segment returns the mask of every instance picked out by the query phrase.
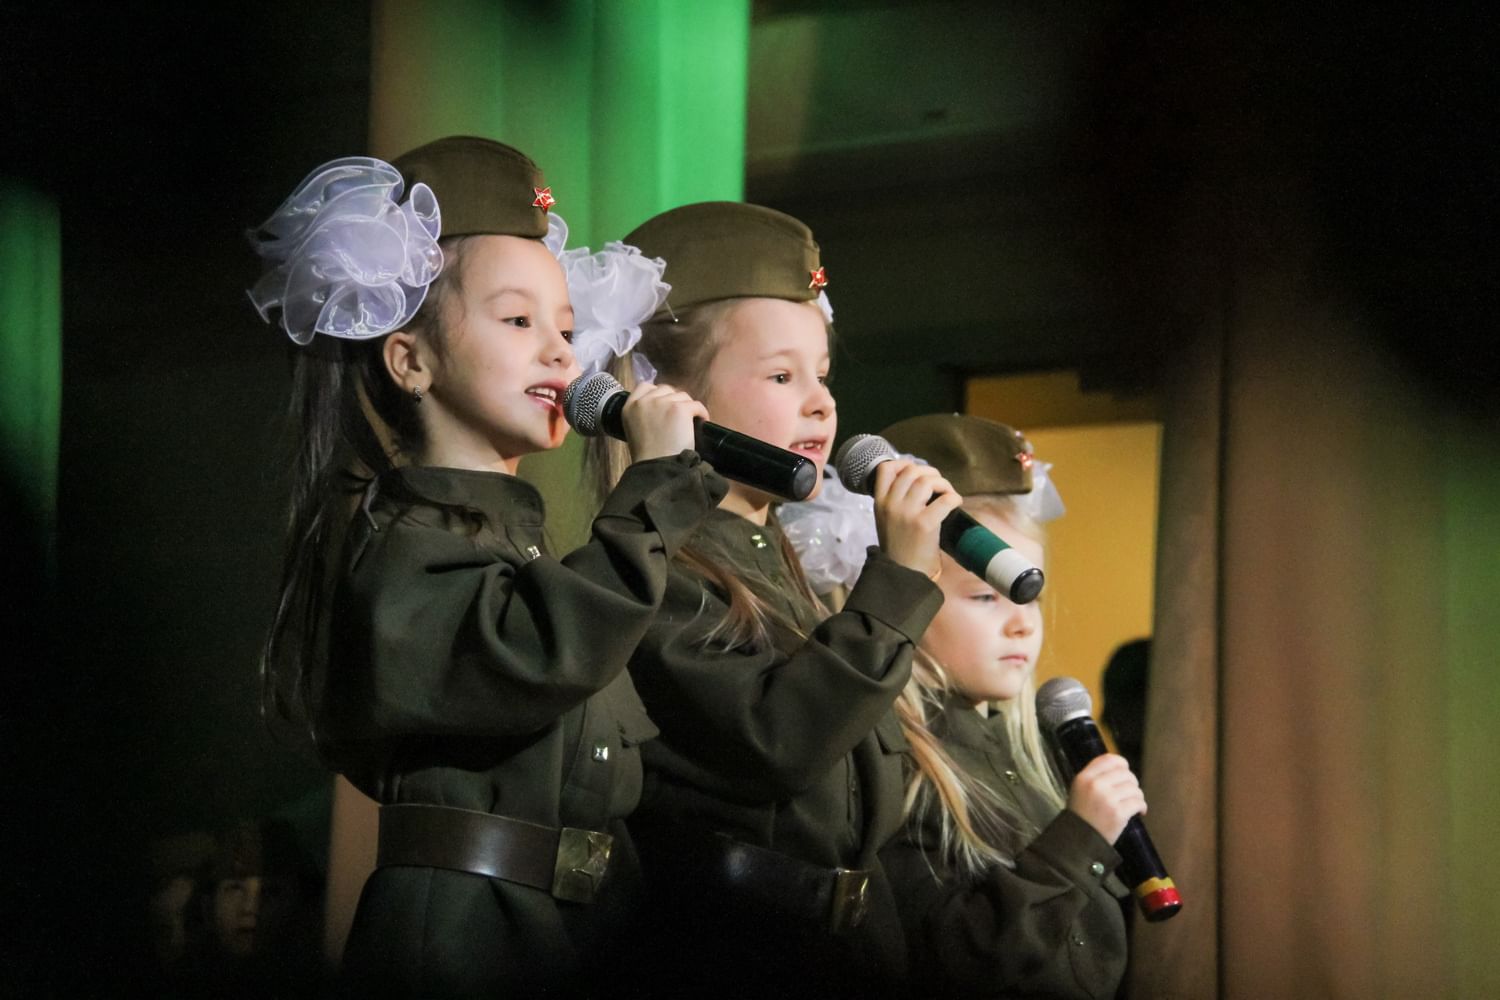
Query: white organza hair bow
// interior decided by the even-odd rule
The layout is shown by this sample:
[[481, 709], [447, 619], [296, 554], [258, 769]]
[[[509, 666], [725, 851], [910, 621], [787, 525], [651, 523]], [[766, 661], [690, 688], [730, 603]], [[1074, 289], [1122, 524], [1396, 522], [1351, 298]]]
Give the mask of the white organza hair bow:
[[269, 322], [271, 309], [281, 309], [281, 325], [296, 344], [307, 345], [317, 333], [347, 339], [369, 339], [403, 327], [413, 317], [442, 268], [443, 256], [437, 242], [441, 229], [440, 209], [433, 191], [425, 184], [414, 185], [405, 204], [398, 202], [405, 181], [391, 164], [371, 157], [345, 157], [317, 167], [249, 239], [269, 268], [248, 294], [262, 318]]
[[852, 587], [866, 562], [869, 546], [878, 544], [873, 497], [848, 490], [831, 470], [825, 472], [820, 491], [813, 499], [780, 505], [777, 515], [787, 539], [791, 542], [813, 589], [820, 594], [828, 593], [838, 586]]
[[[641, 327], [665, 302], [671, 286], [661, 280], [666, 266], [662, 259], [645, 257], [638, 248], [615, 240], [606, 244], [603, 250], [591, 254], [586, 247], [561, 252], [559, 259], [565, 272], [574, 313], [573, 351], [584, 376], [604, 369], [612, 357], [623, 357], [635, 347], [642, 335]], [[637, 381], [653, 380], [657, 372], [643, 355], [637, 352], [631, 356]]]
[[1018, 502], [1037, 523], [1043, 524], [1061, 517], [1066, 510], [1057, 487], [1049, 475], [1053, 464], [1034, 459], [1032, 468], [1033, 488], [1030, 492], [1017, 498]]
[[825, 291], [820, 290], [815, 301], [819, 309], [823, 315], [826, 323], [832, 324], [834, 319], [833, 309]]

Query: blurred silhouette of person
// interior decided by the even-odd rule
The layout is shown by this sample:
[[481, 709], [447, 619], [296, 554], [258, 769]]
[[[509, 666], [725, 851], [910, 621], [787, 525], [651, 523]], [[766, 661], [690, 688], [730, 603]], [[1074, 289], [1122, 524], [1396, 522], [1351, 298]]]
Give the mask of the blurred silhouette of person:
[[292, 827], [283, 821], [271, 820], [235, 827], [221, 836], [212, 855], [200, 869], [189, 911], [187, 954], [179, 981], [189, 995], [238, 996], [319, 996], [328, 986], [320, 958], [323, 875], [298, 843]]
[[[1101, 682], [1103, 703], [1099, 718], [1107, 728], [1119, 754], [1127, 759], [1133, 772], [1142, 775], [1145, 714], [1149, 672], [1150, 638], [1139, 638], [1122, 644], [1112, 654], [1104, 669]], [[1122, 908], [1126, 917], [1127, 940], [1132, 938], [1136, 921], [1134, 909], [1129, 900], [1122, 900]], [[1128, 973], [1116, 995], [1116, 1000], [1128, 1000]]]
[[1133, 772], [1142, 775], [1144, 725], [1149, 669], [1150, 638], [1140, 638], [1122, 644], [1112, 654], [1103, 672], [1102, 681], [1103, 704], [1100, 719], [1108, 729], [1119, 753], [1127, 759]]
[[198, 872], [215, 851], [215, 839], [206, 832], [195, 831], [162, 837], [152, 843], [149, 857], [151, 888], [147, 903], [148, 925], [152, 949], [159, 971], [169, 975], [182, 966], [188, 947], [188, 907], [195, 890]]

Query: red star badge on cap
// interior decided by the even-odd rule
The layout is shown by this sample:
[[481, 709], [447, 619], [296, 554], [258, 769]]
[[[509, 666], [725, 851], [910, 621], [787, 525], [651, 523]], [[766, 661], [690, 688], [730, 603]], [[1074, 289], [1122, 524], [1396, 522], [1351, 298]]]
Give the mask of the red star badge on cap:
[[532, 206], [541, 208], [545, 212], [549, 212], [551, 207], [556, 204], [556, 200], [552, 195], [550, 186], [543, 188], [534, 188], [535, 198]]
[[821, 290], [828, 285], [828, 279], [826, 275], [826, 269], [822, 266], [810, 271], [810, 281], [809, 288]]
[[1024, 470], [1030, 470], [1034, 463], [1034, 455], [1030, 452], [1018, 452], [1015, 457]]

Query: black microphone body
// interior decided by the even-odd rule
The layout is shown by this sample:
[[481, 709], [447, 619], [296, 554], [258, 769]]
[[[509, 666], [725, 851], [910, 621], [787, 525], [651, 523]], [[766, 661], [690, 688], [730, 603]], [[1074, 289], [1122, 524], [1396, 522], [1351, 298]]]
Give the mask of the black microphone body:
[[[815, 463], [806, 457], [725, 427], [701, 419], [695, 421], [695, 449], [719, 474], [786, 500], [798, 501], [808, 498], [818, 483], [818, 471]], [[627, 440], [622, 412], [630, 394], [605, 372], [580, 378], [567, 388], [564, 399], [564, 412], [571, 425], [581, 433], [592, 436], [602, 432], [619, 440]]]
[[[1038, 714], [1073, 776], [1096, 758], [1109, 752], [1099, 730], [1089, 713], [1091, 706], [1087, 692], [1073, 678], [1055, 678], [1043, 684], [1037, 695], [1039, 707]], [[1121, 856], [1120, 875], [1135, 893], [1145, 919], [1154, 922], [1168, 919], [1181, 910], [1181, 897], [1158, 854], [1141, 818], [1138, 814], [1131, 818], [1113, 846]], [[1082, 702], [1071, 701], [1062, 710], [1066, 717], [1056, 722], [1057, 709], [1047, 712], [1041, 706], [1054, 701], [1053, 694], [1060, 690], [1072, 695], [1068, 689], [1076, 684]]]
[[695, 447], [701, 457], [723, 475], [789, 501], [804, 501], [816, 487], [819, 473], [816, 464], [806, 457], [714, 423], [700, 419], [695, 422]]

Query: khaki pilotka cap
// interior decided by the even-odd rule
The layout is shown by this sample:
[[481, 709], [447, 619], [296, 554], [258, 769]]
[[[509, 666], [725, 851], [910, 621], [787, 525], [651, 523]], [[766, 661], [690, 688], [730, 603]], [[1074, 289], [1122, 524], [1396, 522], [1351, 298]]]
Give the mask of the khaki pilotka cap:
[[666, 304], [656, 313], [655, 318], [709, 302], [738, 297], [762, 297], [811, 302], [828, 282], [820, 261], [820, 250], [807, 226], [791, 216], [765, 207], [735, 202], [703, 202], [672, 209], [648, 220], [625, 237], [624, 242], [639, 249], [647, 257], [662, 258], [667, 263], [663, 279], [672, 287]]
[[890, 426], [879, 434], [898, 451], [916, 456], [938, 469], [958, 493], [965, 496], [984, 494], [1027, 494], [1033, 490], [1033, 449], [1021, 432], [1003, 424], [983, 418], [956, 414], [931, 414], [908, 419]]
[[408, 191], [418, 183], [426, 183], [433, 191], [441, 211], [441, 237], [489, 234], [541, 239], [548, 231], [547, 211], [555, 202], [538, 166], [521, 151], [490, 139], [471, 136], [450, 136], [430, 142], [397, 157], [392, 163], [404, 179]]

